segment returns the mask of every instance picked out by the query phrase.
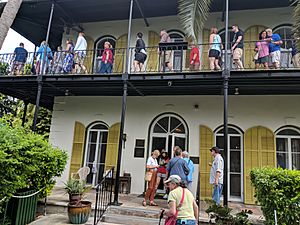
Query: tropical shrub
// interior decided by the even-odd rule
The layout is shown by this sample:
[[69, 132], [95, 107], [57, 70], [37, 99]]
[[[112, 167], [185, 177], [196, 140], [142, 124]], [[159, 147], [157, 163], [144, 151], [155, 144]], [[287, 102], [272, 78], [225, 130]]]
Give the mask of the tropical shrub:
[[300, 171], [294, 170], [288, 170], [280, 168], [262, 168], [260, 169], [253, 169], [250, 174], [252, 184], [255, 188], [255, 196], [260, 205], [266, 220], [266, 224], [271, 225], [275, 224], [274, 210], [276, 210], [278, 224], [283, 225], [299, 225], [300, 219]]
[[0, 203], [0, 210], [4, 203], [14, 194], [21, 190], [27, 190], [32, 189], [37, 190], [41, 190], [39, 197], [45, 197], [52, 189], [55, 183], [54, 178], [61, 175], [64, 170], [67, 160], [67, 153], [59, 149], [52, 146], [45, 140], [43, 136], [34, 133], [20, 126], [11, 127], [2, 120], [0, 120], [0, 166], [1, 170], [0, 177], [0, 200], [4, 199], [7, 200]]
[[8, 75], [9, 73], [9, 64], [5, 62], [0, 62], [0, 75]]

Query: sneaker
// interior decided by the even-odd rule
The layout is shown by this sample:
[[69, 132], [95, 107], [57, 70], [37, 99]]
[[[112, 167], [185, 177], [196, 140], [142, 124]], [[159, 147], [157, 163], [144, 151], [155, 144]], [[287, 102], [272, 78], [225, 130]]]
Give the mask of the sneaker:
[[168, 198], [168, 194], [165, 194], [163, 197], [163, 199], [167, 199]]

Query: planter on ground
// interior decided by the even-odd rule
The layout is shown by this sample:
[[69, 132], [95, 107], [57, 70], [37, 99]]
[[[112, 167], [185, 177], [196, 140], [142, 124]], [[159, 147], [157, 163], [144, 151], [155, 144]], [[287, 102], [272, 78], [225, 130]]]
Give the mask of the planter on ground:
[[87, 222], [90, 216], [91, 210], [91, 205], [92, 203], [88, 201], [78, 201], [76, 202], [70, 202], [68, 205], [68, 215], [70, 223], [75, 224], [82, 224]]

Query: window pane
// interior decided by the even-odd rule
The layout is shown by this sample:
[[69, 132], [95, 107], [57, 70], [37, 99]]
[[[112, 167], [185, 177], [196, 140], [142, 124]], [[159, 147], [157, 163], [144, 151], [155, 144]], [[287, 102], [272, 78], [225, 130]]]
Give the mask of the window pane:
[[240, 150], [241, 148], [240, 144], [241, 140], [240, 142], [240, 137], [230, 137], [230, 149], [233, 149]]
[[297, 135], [295, 136], [300, 135], [300, 133], [298, 131], [291, 129], [286, 129], [281, 131], [276, 135]]
[[292, 152], [296, 152], [300, 153], [300, 138], [292, 138], [291, 141], [292, 148]]
[[241, 170], [241, 157], [240, 152], [234, 151], [232, 152], [231, 150], [230, 155], [230, 172], [240, 172]]
[[100, 132], [100, 134], [99, 143], [106, 144], [107, 142], [108, 132]]
[[240, 197], [241, 195], [241, 178], [240, 174], [230, 174], [230, 196]]
[[154, 128], [154, 133], [167, 133], [166, 130], [163, 129], [160, 124], [156, 124]]
[[160, 150], [161, 151], [163, 149], [165, 149], [166, 143], [166, 138], [154, 137], [152, 139], [152, 147], [151, 151], [155, 150], [156, 149]]
[[295, 153], [293, 154], [292, 155], [292, 169], [295, 169], [300, 170], [300, 155], [299, 153]]
[[145, 140], [141, 139], [136, 139], [136, 145], [134, 146], [139, 147], [144, 147], [145, 143]]
[[216, 144], [218, 148], [223, 149], [224, 149], [224, 137], [222, 136], [217, 136], [216, 139]]
[[[228, 128], [228, 133], [231, 134], [240, 134], [238, 131], [232, 128]], [[224, 129], [220, 129], [222, 130], [218, 131], [218, 134], [223, 134], [224, 133]]]
[[185, 148], [185, 140], [186, 142], [185, 138], [177, 137], [175, 137], [175, 146], [179, 146], [183, 151], [187, 150]]
[[277, 153], [277, 167], [282, 167], [280, 168], [288, 169], [288, 154], [286, 153]]
[[173, 130], [180, 126], [181, 123], [177, 118], [171, 117], [171, 122], [170, 131], [173, 132], [175, 131]]
[[104, 130], [102, 129], [107, 130], [109, 129], [103, 124], [98, 124], [94, 125], [91, 129], [101, 129]]
[[163, 118], [158, 121], [158, 125], [159, 123], [161, 127], [166, 131], [168, 131], [169, 119], [169, 117], [165, 117]]
[[185, 133], [185, 129], [182, 123], [181, 125], [176, 128], [171, 132], [174, 133], [183, 133], [184, 134]]
[[276, 138], [276, 148], [277, 152], [288, 152], [288, 139], [286, 138]]
[[92, 143], [96, 143], [97, 141], [97, 131], [91, 131], [90, 134], [89, 140], [90, 138], [89, 142]]
[[96, 144], [89, 144], [88, 147], [88, 162], [93, 162], [95, 160], [96, 148]]

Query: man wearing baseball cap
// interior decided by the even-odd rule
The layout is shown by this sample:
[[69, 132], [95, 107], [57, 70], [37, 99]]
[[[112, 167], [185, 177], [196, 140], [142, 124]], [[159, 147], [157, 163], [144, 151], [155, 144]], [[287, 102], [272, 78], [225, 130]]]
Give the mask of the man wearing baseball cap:
[[211, 154], [214, 158], [214, 160], [211, 167], [210, 176], [210, 184], [214, 185], [213, 186], [213, 193], [212, 198], [214, 202], [218, 205], [220, 205], [220, 199], [222, 194], [223, 184], [223, 177], [224, 165], [224, 161], [220, 153], [222, 152], [220, 150], [217, 146], [210, 148]]

